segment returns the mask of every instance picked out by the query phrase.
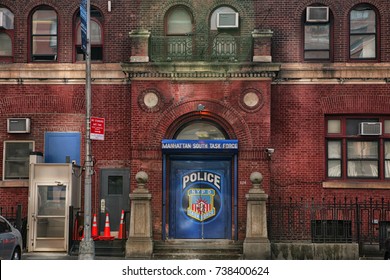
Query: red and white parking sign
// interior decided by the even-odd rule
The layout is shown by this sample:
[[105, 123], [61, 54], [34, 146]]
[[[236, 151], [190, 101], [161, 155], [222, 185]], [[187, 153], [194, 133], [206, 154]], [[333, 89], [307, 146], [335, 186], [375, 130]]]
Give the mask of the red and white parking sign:
[[103, 118], [95, 117], [91, 117], [90, 124], [90, 139], [93, 140], [104, 140], [105, 126], [105, 119]]

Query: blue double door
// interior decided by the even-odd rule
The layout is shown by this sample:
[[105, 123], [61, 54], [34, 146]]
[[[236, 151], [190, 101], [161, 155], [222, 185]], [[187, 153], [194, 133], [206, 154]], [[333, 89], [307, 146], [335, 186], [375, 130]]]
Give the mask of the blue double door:
[[232, 163], [231, 158], [221, 157], [217, 156], [205, 158], [200, 156], [181, 157], [171, 158], [170, 166], [169, 201], [170, 199], [169, 216], [169, 238], [182, 239], [230, 239], [232, 235], [232, 180], [231, 171]]

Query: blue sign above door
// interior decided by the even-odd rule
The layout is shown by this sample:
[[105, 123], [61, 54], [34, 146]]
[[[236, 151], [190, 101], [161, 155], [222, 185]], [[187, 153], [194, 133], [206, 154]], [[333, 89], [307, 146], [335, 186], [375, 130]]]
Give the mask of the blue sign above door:
[[238, 150], [238, 140], [179, 140], [163, 139], [162, 142], [162, 151], [166, 153], [173, 152], [231, 152], [236, 153]]

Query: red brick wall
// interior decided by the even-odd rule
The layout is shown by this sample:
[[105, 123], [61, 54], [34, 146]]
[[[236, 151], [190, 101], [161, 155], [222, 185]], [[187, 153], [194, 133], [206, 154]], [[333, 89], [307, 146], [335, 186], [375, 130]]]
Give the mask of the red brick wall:
[[339, 1], [329, 0], [317, 1], [295, 1], [295, 2], [283, 0], [267, 0], [263, 1], [255, 1], [255, 27], [261, 29], [270, 29], [274, 32], [272, 49], [273, 53], [273, 60], [277, 62], [303, 62], [303, 42], [302, 29], [303, 17], [306, 7], [310, 5], [319, 4], [328, 6], [330, 10], [330, 14], [332, 30], [332, 41], [333, 62], [347, 62], [349, 59], [349, 12], [356, 4], [369, 3], [379, 12], [378, 17], [379, 34], [380, 42], [379, 60], [382, 62], [390, 62], [390, 52], [388, 47], [390, 40], [390, 27], [388, 23], [389, 17], [388, 11], [390, 8], [390, 2], [385, 0], [361, 1], [357, 0]]
[[[93, 141], [92, 150], [96, 162], [93, 180], [93, 212], [98, 207], [99, 181], [99, 169], [104, 168], [131, 168], [130, 187], [132, 191], [135, 187], [134, 175], [141, 170], [147, 171], [150, 179], [147, 186], [153, 194], [154, 236], [161, 238], [161, 187], [162, 171], [160, 143], [161, 139], [171, 137], [180, 124], [199, 116], [195, 107], [200, 103], [206, 105], [205, 116], [221, 124], [232, 137], [240, 140], [239, 165], [239, 232], [241, 239], [244, 235], [246, 217], [245, 194], [251, 186], [249, 178], [252, 171], [261, 171], [264, 176], [264, 189], [272, 196], [318, 198], [332, 195], [366, 198], [370, 196], [390, 198], [387, 190], [325, 189], [321, 187], [324, 179], [324, 115], [329, 114], [389, 114], [389, 88], [387, 84], [367, 85], [362, 84], [270, 85], [270, 81], [258, 80], [191, 81], [154, 79], [133, 79], [129, 85], [93, 85], [93, 115], [106, 118], [106, 133], [104, 141]], [[49, 84], [29, 85], [0, 84], [0, 109], [2, 120], [0, 124], [0, 150], [4, 140], [35, 139], [37, 150], [43, 150], [44, 131], [84, 131], [85, 98], [83, 85], [55, 85]], [[254, 29], [271, 29], [274, 33], [272, 40], [272, 54], [274, 62], [302, 62], [302, 17], [305, 7], [315, 2], [275, 0], [244, 1], [226, 1], [240, 11], [243, 33], [248, 34]], [[151, 30], [152, 36], [163, 34], [164, 30], [162, 11], [167, 11], [176, 1], [128, 1], [122, 0], [112, 1], [112, 12], [107, 12], [107, 0], [91, 1], [104, 14], [104, 62], [119, 63], [128, 61], [131, 47], [129, 32], [136, 29]], [[14, 63], [29, 63], [29, 14], [39, 4], [46, 4], [55, 8], [59, 16], [59, 63], [73, 63], [73, 18], [81, 1], [2, 0], [1, 5], [6, 6], [15, 14], [14, 47]], [[362, 2], [357, 0], [340, 1], [322, 0], [322, 4], [329, 5], [333, 19], [333, 62], [348, 62], [349, 36], [348, 12], [355, 5]], [[390, 30], [389, 19], [390, 1], [384, 0], [369, 0], [380, 12], [380, 62], [390, 62]], [[185, 1], [195, 13], [196, 32], [206, 32], [207, 16], [217, 5], [213, 6], [216, 1]], [[250, 88], [258, 89], [262, 94], [264, 105], [256, 112], [247, 112], [240, 107], [240, 97], [243, 91]], [[6, 133], [6, 117], [30, 117], [32, 121], [32, 133], [27, 135], [11, 135]], [[27, 188], [0, 188], [0, 207], [20, 203], [27, 204]], [[153, 112], [143, 110], [139, 104], [139, 96], [148, 89], [156, 90], [163, 99], [160, 110]], [[265, 147], [275, 148], [275, 153], [269, 159], [264, 152]], [[82, 162], [84, 153], [82, 145]]]
[[[30, 44], [28, 35], [30, 31], [29, 17], [31, 12], [40, 5], [47, 5], [55, 9], [58, 14], [58, 62], [65, 63], [70, 63], [74, 61], [73, 41], [74, 18], [79, 8], [81, 1], [77, 0], [69, 1], [58, 1], [50, 0], [46, 1], [36, 0], [2, 0], [0, 5], [9, 9], [15, 16], [14, 39], [14, 62], [19, 63], [25, 63], [30, 61], [29, 55], [30, 53]], [[103, 34], [104, 42], [104, 62], [115, 62], [128, 61], [130, 52], [130, 43], [129, 32], [135, 27], [139, 9], [137, 1], [123, 1], [125, 0], [112, 1], [112, 12], [107, 12], [107, 0], [99, 0], [95, 1], [91, 1], [91, 5], [100, 10], [104, 18]]]
[[[35, 140], [35, 150], [44, 152], [44, 132], [56, 132], [79, 131], [82, 136], [82, 143], [84, 143], [85, 113], [85, 85], [0, 85], [0, 92], [5, 93], [0, 98], [2, 120], [0, 124], [0, 150], [3, 151], [3, 140]], [[130, 113], [130, 104], [128, 86], [118, 85], [92, 85], [92, 116], [103, 117], [106, 122], [105, 141], [92, 141], [92, 153], [95, 158], [96, 173], [93, 178], [94, 187], [99, 195], [99, 169], [111, 167], [128, 167], [130, 159], [130, 142], [129, 133], [131, 128]], [[27, 210], [27, 197], [28, 189], [18, 187], [12, 188], [0, 188], [0, 197], [7, 197], [0, 200], [0, 207], [13, 206], [20, 201]], [[27, 117], [31, 119], [31, 134], [7, 134], [6, 119], [11, 117]], [[81, 163], [83, 163], [85, 146], [81, 144]], [[98, 207], [98, 201], [93, 200], [93, 208]], [[0, 171], [2, 174], [2, 160], [0, 166]], [[15, 193], [20, 194], [15, 197]]]
[[[306, 7], [315, 2], [309, 1], [264, 0], [254, 1], [242, 0], [240, 1], [227, 1], [227, 4], [232, 4], [240, 13], [243, 33], [248, 34], [255, 29], [271, 29], [274, 33], [272, 40], [272, 46], [273, 60], [277, 62], [303, 62], [303, 54], [302, 17]], [[121, 62], [129, 60], [130, 50], [130, 43], [129, 32], [138, 29], [145, 29], [151, 31], [153, 35], [162, 35], [164, 31], [164, 23], [162, 13], [166, 12], [175, 2], [157, 1], [130, 1], [118, 0], [112, 3], [112, 12], [107, 12], [107, 0], [90, 1], [104, 14], [104, 62]], [[28, 18], [30, 12], [39, 4], [46, 4], [56, 9], [59, 16], [59, 62], [73, 62], [73, 39], [72, 30], [73, 18], [80, 4], [79, 0], [58, 2], [52, 0], [44, 1], [36, 0], [32, 1], [28, 0], [3, 0], [1, 4], [11, 10], [15, 15], [15, 36], [14, 40], [15, 46], [14, 62], [27, 62], [29, 53], [29, 41], [27, 36], [29, 31]], [[333, 23], [332, 40], [333, 62], [348, 62], [349, 38], [349, 28], [348, 13], [354, 6], [364, 2], [357, 0], [342, 1], [324, 0], [319, 3], [329, 6]], [[387, 47], [390, 43], [390, 26], [388, 22], [388, 12], [390, 8], [390, 2], [386, 0], [373, 0], [368, 2], [379, 11], [380, 62], [390, 62], [390, 52]], [[201, 5], [196, 1], [188, 1], [189, 8], [200, 18], [195, 18], [196, 32], [205, 32], [202, 25], [207, 21], [207, 17], [217, 5], [212, 1], [202, 1]]]
[[[135, 188], [134, 176], [139, 171], [146, 171], [149, 176], [148, 188], [152, 194], [153, 215], [154, 219], [153, 226], [154, 238], [161, 238], [162, 204], [162, 178], [161, 139], [173, 137], [174, 128], [179, 129], [177, 122], [184, 124], [186, 120], [201, 117], [196, 110], [198, 104], [202, 103], [206, 107], [202, 115], [203, 118], [210, 119], [220, 123], [226, 130], [231, 138], [239, 140], [239, 202], [238, 209], [239, 235], [241, 239], [244, 235], [246, 219], [246, 202], [245, 195], [251, 186], [249, 177], [252, 172], [259, 171], [264, 174], [265, 179], [269, 179], [268, 170], [268, 162], [263, 149], [269, 146], [270, 136], [270, 86], [269, 81], [192, 81], [137, 81], [132, 81], [132, 90], [131, 94], [132, 104], [132, 115], [131, 148], [133, 157], [131, 165], [131, 180], [132, 188]], [[263, 107], [254, 112], [246, 112], [240, 108], [240, 93], [248, 88], [254, 88], [261, 91], [264, 102]], [[163, 100], [163, 104], [158, 112], [146, 112], [139, 104], [139, 96], [147, 90], [152, 90], [158, 93]], [[268, 185], [265, 180], [264, 188], [268, 189]]]
[[325, 140], [324, 136], [325, 115], [337, 114], [388, 115], [390, 102], [390, 88], [386, 85], [355, 85], [348, 84], [341, 85], [337, 84], [327, 85], [272, 85], [272, 111], [271, 115], [272, 121], [272, 144], [276, 150], [271, 162], [271, 195], [275, 196], [313, 198], [318, 199], [335, 195], [339, 197], [358, 197], [365, 200], [371, 196], [377, 198], [381, 197], [390, 198], [389, 190], [369, 189], [360, 190], [354, 189], [324, 189], [321, 184], [325, 179]]

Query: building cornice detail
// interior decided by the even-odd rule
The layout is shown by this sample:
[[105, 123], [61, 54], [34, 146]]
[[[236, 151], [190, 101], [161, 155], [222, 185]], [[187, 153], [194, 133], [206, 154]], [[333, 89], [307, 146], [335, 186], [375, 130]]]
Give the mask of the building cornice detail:
[[326, 84], [345, 84], [349, 83], [358, 84], [365, 83], [382, 84], [390, 82], [390, 63], [328, 63], [324, 64], [320, 63], [286, 63], [281, 65], [278, 75], [274, 80], [274, 84], [311, 84], [315, 83]]
[[[261, 79], [272, 80], [274, 84], [386, 84], [390, 82], [390, 63], [269, 63], [262, 63], [250, 62], [246, 63], [222, 62], [176, 62], [156, 63], [152, 62], [144, 63], [100, 63], [92, 64], [92, 84], [127, 84], [133, 79], [204, 80], [251, 79]], [[15, 63], [13, 64], [0, 64], [0, 84], [85, 84], [85, 64], [81, 63]]]
[[[0, 64], [0, 84], [85, 84], [86, 71], [84, 63], [75, 63], [71, 64], [65, 63], [15, 63], [13, 64]], [[120, 84], [127, 83], [127, 78], [118, 63], [100, 63], [91, 65], [91, 73], [92, 83], [99, 84]]]
[[175, 63], [124, 63], [121, 65], [124, 72], [125, 72], [129, 79], [156, 79], [184, 79], [188, 80], [197, 79], [261, 79], [275, 79], [280, 68], [280, 64], [270, 63], [226, 63], [216, 62], [212, 63], [204, 62], [177, 62]]

